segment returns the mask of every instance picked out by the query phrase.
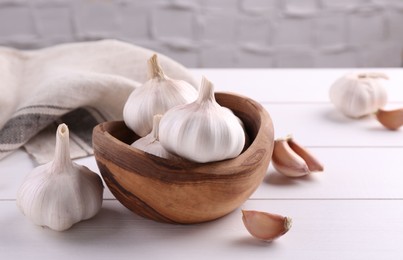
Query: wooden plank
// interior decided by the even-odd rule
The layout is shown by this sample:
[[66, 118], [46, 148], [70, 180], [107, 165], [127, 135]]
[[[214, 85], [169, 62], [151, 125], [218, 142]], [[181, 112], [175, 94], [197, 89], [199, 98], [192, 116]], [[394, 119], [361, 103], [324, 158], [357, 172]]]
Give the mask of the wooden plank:
[[[403, 198], [403, 167], [401, 163], [401, 156], [403, 153], [403, 148], [309, 148], [312, 153], [325, 165], [325, 171], [321, 173], [314, 173], [307, 177], [292, 179], [281, 175], [274, 170], [271, 165], [268, 170], [268, 174], [258, 189], [252, 196], [252, 198], [261, 198], [265, 199], [278, 198], [294, 199], [307, 198], [334, 199], [365, 198], [378, 199], [376, 198], [386, 199]], [[5, 162], [12, 163], [8, 160], [0, 161], [0, 177], [1, 182], [0, 199], [15, 199], [18, 187], [20, 186], [24, 177], [30, 170], [29, 165], [21, 164], [16, 163], [26, 156], [21, 150], [10, 157], [14, 163], [14, 167], [10, 167], [8, 171], [3, 171]], [[94, 171], [99, 173], [94, 157], [88, 157], [76, 161], [81, 164], [85, 165]], [[104, 199], [110, 199], [114, 197], [106, 186], [104, 194]], [[25, 170], [21, 171], [21, 165], [25, 165]]]
[[311, 148], [310, 150], [324, 165], [324, 172], [313, 173], [308, 176], [300, 178], [292, 178], [286, 177], [275, 171], [271, 164], [264, 180], [257, 190], [251, 198], [270, 199], [274, 198], [279, 199], [390, 199], [403, 199], [403, 169], [402, 160], [403, 148]]
[[310, 200], [293, 201], [251, 200], [244, 204], [242, 208], [272, 212], [292, 217], [293, 225], [290, 231], [282, 237], [272, 243], [261, 242], [251, 237], [243, 226], [239, 209], [221, 219], [207, 223], [195, 225], [175, 225], [159, 223], [141, 218], [128, 211], [115, 201], [105, 201], [101, 211], [95, 218], [82, 222], [65, 232], [56, 232], [33, 225], [16, 208], [13, 201], [4, 201], [0, 202], [2, 234], [0, 238], [0, 254], [3, 259], [52, 259], [56, 256], [61, 260], [74, 258], [87, 259], [184, 259], [190, 258], [195, 259], [248, 259], [252, 256], [256, 259], [401, 259], [403, 255], [401, 244], [403, 237], [403, 201], [399, 200], [376, 201], [370, 200], [332, 201]]
[[288, 104], [273, 104], [265, 103], [264, 106], [272, 118], [276, 137], [282, 137], [288, 134], [293, 134], [296, 140], [305, 146], [318, 147], [403, 147], [403, 128], [396, 131], [391, 131], [385, 128], [372, 116], [359, 119], [354, 119], [348, 118], [336, 110], [330, 103], [326, 104], [296, 104], [292, 103]]
[[382, 80], [382, 84], [388, 89], [389, 102], [394, 102], [403, 101], [403, 69], [399, 68], [359, 69], [345, 68], [347, 69], [250, 69], [191, 69], [196, 77], [200, 77], [204, 75], [213, 82], [217, 91], [231, 91], [248, 96], [260, 102], [329, 102], [329, 90], [331, 85], [340, 77], [349, 72], [367, 72], [372, 71], [383, 72], [389, 76], [390, 80]]

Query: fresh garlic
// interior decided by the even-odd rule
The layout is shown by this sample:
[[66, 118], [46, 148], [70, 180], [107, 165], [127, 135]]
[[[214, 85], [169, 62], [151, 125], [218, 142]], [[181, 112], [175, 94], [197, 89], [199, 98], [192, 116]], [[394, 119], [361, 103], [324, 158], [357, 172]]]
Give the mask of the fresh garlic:
[[149, 80], [132, 92], [125, 104], [123, 112], [123, 117], [124, 121], [129, 128], [135, 132], [138, 136], [143, 137], [150, 133], [152, 129], [153, 116], [157, 114], [164, 114], [166, 111], [175, 106], [189, 103], [193, 101], [197, 98], [197, 90], [191, 85], [185, 81], [172, 79], [165, 75], [157, 60], [157, 56], [155, 53], [148, 61], [148, 66]]
[[365, 116], [373, 113], [386, 104], [387, 100], [387, 93], [385, 88], [377, 79], [388, 79], [387, 75], [380, 73], [349, 73], [338, 79], [330, 88], [330, 100], [336, 107], [338, 109], [348, 117], [357, 118]]
[[245, 143], [245, 134], [243, 129], [236, 116], [226, 108], [221, 107], [215, 100], [213, 84], [203, 77], [199, 95], [196, 101], [188, 104], [175, 107], [168, 111], [161, 119], [159, 134], [161, 144], [170, 152], [192, 161], [203, 163], [222, 160], [237, 157], [241, 152]]
[[288, 137], [276, 139], [274, 143], [274, 147], [272, 159], [273, 166], [278, 172], [283, 174], [289, 177], [299, 177], [304, 176], [312, 172], [323, 171], [323, 165], [311, 154], [304, 148], [295, 142], [290, 135]]
[[377, 119], [382, 125], [391, 130], [396, 130], [402, 126], [403, 126], [403, 108], [399, 108], [401, 109], [387, 110], [379, 109], [376, 113], [376, 117]]
[[162, 158], [171, 159], [177, 159], [179, 158], [170, 153], [163, 147], [159, 141], [159, 124], [162, 117], [162, 115], [155, 115], [153, 118], [153, 127], [151, 133], [137, 140], [130, 145], [145, 152]]
[[85, 167], [72, 162], [69, 153], [69, 131], [67, 125], [61, 124], [57, 128], [56, 138], [55, 157], [53, 161], [35, 168], [25, 179], [17, 194], [17, 204], [23, 214], [33, 221], [36, 225], [46, 226], [53, 230], [60, 231], [66, 230], [79, 221], [91, 218], [97, 214], [101, 207], [102, 203], [104, 187], [100, 176]]
[[260, 240], [269, 242], [275, 240], [289, 231], [292, 225], [292, 220], [291, 218], [265, 212], [249, 210], [242, 210], [243, 217], [242, 218], [244, 224], [246, 228], [252, 236]]

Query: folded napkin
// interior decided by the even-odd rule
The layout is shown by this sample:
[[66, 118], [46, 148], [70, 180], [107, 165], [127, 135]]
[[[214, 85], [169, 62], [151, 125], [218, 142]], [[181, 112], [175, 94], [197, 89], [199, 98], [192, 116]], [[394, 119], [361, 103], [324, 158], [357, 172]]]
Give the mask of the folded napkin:
[[[33, 51], [21, 51], [9, 48], [0, 48], [0, 159], [22, 146], [35, 158], [38, 163], [44, 163], [53, 159], [56, 129], [57, 125], [63, 122], [69, 126], [70, 132], [71, 156], [77, 158], [92, 155], [92, 130], [94, 126], [101, 122], [109, 120], [121, 120], [123, 107], [130, 93], [138, 86], [147, 80], [147, 60], [156, 52], [116, 40], [101, 40], [103, 41], [65, 44]], [[196, 87], [196, 82], [189, 71], [178, 63], [160, 54], [159, 60], [166, 74], [174, 78], [185, 80]]]

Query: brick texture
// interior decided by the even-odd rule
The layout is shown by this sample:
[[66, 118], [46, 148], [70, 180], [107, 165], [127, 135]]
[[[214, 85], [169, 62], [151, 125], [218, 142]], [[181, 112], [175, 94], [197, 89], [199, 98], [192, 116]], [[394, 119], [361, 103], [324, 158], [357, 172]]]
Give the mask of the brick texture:
[[0, 38], [5, 40], [10, 39], [14, 39], [20, 37], [20, 38], [27, 37], [33, 37], [37, 35], [36, 29], [34, 25], [34, 18], [32, 13], [29, 7], [25, 6], [16, 6], [10, 5], [12, 6], [7, 6], [1, 7], [0, 12]]
[[322, 14], [315, 17], [314, 20], [313, 30], [314, 36], [314, 45], [320, 48], [327, 48], [333, 46], [342, 46], [347, 44], [348, 26], [346, 19], [346, 14], [342, 12], [323, 12]]
[[164, 53], [189, 67], [335, 67], [401, 67], [403, 63], [403, 0], [219, 0], [33, 0], [0, 0], [0, 45], [26, 49], [39, 48], [65, 42], [92, 40], [107, 38], [116, 38]]
[[236, 17], [232, 15], [224, 13], [223, 14], [219, 13], [213, 13], [207, 14], [201, 19], [200, 19], [199, 23], [201, 26], [201, 39], [207, 44], [217, 44], [230, 43], [235, 40], [235, 35], [237, 27]]
[[39, 34], [41, 38], [60, 38], [64, 40], [73, 40], [73, 29], [71, 19], [71, 9], [67, 6], [42, 6], [34, 9], [35, 21], [37, 25], [38, 34]]

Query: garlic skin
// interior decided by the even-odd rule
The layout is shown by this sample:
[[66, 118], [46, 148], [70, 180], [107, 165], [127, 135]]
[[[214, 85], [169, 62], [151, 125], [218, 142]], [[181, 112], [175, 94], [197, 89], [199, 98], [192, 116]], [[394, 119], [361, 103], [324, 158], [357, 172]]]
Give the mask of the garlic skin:
[[139, 87], [132, 91], [125, 104], [123, 111], [123, 117], [124, 121], [129, 128], [135, 132], [138, 136], [143, 137], [150, 133], [152, 129], [153, 116], [157, 114], [164, 114], [166, 111], [175, 106], [189, 103], [193, 101], [197, 98], [197, 90], [191, 85], [185, 81], [172, 79], [165, 75], [157, 60], [157, 56], [155, 53], [148, 61], [148, 66], [149, 80]]
[[35, 168], [32, 172], [28, 174], [18, 191], [16, 201], [17, 205], [24, 215], [37, 225], [49, 227], [51, 230], [62, 231], [69, 229], [72, 225], [82, 220], [88, 219], [96, 215], [99, 211], [102, 205], [103, 193], [104, 187], [100, 176], [88, 169], [87, 167], [79, 165], [71, 161], [69, 151], [69, 131], [67, 125], [61, 124], [57, 128], [56, 139], [55, 157], [53, 161]]
[[159, 133], [160, 141], [164, 148], [170, 152], [192, 161], [203, 163], [233, 158], [240, 154], [245, 144], [245, 134], [243, 129], [236, 116], [228, 109], [220, 106], [215, 100], [213, 84], [203, 77], [202, 82], [197, 100], [189, 104], [177, 106], [169, 110], [161, 119]]
[[245, 226], [249, 233], [254, 237], [258, 239], [263, 241], [270, 242], [278, 238], [283, 235], [289, 231], [292, 225], [292, 221], [290, 217], [285, 217], [275, 214], [260, 211], [248, 210], [242, 210], [242, 219]]
[[388, 79], [386, 74], [372, 72], [374, 73], [350, 73], [343, 76], [334, 82], [330, 89], [329, 96], [332, 103], [344, 114], [349, 117], [356, 118], [362, 117], [373, 113], [386, 104], [387, 100], [387, 92], [383, 85], [377, 79]]
[[167, 151], [161, 144], [159, 140], [159, 126], [162, 115], [155, 115], [153, 118], [153, 127], [151, 133], [137, 140], [130, 145], [147, 153], [152, 154], [159, 157], [169, 159], [180, 159]]

